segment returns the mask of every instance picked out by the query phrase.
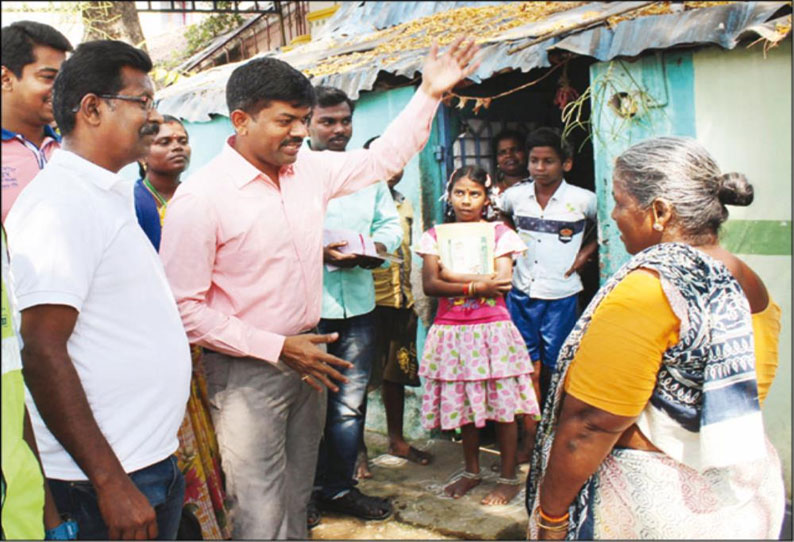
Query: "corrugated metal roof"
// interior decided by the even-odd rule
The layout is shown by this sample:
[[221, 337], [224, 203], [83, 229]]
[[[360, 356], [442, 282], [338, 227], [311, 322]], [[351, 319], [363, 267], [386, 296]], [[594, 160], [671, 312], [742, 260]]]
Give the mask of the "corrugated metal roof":
[[419, 1], [393, 1], [389, 2], [342, 2], [339, 9], [325, 24], [315, 38], [321, 38], [327, 35], [344, 36], [357, 35], [387, 28], [439, 13], [464, 7], [472, 7], [504, 4], [500, 1], [487, 2], [477, 1], [441, 1], [437, 2]]
[[[433, 38], [444, 44], [463, 31], [470, 30], [481, 46], [481, 65], [471, 79], [478, 82], [506, 69], [523, 71], [550, 66], [548, 50], [559, 49], [604, 60], [622, 56], [634, 56], [648, 49], [662, 49], [675, 46], [713, 43], [728, 49], [735, 47], [739, 38], [747, 32], [770, 33], [765, 23], [787, 2], [689, 2], [684, 4], [699, 7], [688, 11], [658, 2], [531, 2], [496, 5], [492, 2], [405, 2], [431, 6], [420, 8], [435, 13], [421, 17], [408, 14], [394, 2], [351, 3], [343, 5], [329, 22], [337, 21], [335, 30], [286, 53], [270, 52], [259, 56], [276, 56], [312, 76], [312, 83], [339, 87], [355, 100], [361, 91], [372, 90], [381, 71], [412, 78], [419, 74], [428, 45]], [[228, 115], [225, 99], [225, 84], [230, 74], [241, 62], [210, 69], [158, 92], [159, 111], [191, 121], [207, 121], [212, 114]], [[401, 14], [412, 17], [411, 21], [389, 27]], [[384, 26], [379, 30], [361, 33], [368, 18], [370, 27]], [[441, 10], [451, 4], [458, 5], [454, 10]], [[345, 28], [354, 35], [340, 36]], [[385, 11], [377, 20], [378, 6]]]
[[569, 36], [555, 44], [552, 48], [563, 49], [578, 54], [590, 56], [602, 61], [609, 60], [618, 56], [635, 56], [648, 49], [663, 49], [682, 44], [699, 44], [712, 43], [731, 50], [738, 44], [738, 38], [748, 30], [770, 18], [786, 2], [739, 2], [732, 4], [669, 15], [648, 16], [619, 23], [613, 31], [603, 26]]

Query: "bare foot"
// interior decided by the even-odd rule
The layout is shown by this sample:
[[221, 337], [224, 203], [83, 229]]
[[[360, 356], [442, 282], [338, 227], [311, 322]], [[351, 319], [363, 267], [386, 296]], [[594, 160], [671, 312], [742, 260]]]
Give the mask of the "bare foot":
[[459, 498], [481, 483], [479, 478], [474, 479], [461, 477], [459, 479], [445, 487], [444, 491], [446, 495], [455, 499]]
[[520, 491], [520, 484], [510, 484], [498, 483], [493, 491], [492, 491], [482, 499], [481, 504], [486, 505], [501, 505], [508, 504]]
[[368, 465], [368, 455], [364, 450], [358, 453], [354, 476], [356, 480], [369, 479], [373, 477]]

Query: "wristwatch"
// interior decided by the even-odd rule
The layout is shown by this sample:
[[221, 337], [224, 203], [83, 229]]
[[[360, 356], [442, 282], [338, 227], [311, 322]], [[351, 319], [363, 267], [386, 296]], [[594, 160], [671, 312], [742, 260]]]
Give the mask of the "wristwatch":
[[78, 532], [78, 524], [65, 514], [61, 516], [63, 522], [54, 528], [45, 531], [45, 540], [76, 540]]

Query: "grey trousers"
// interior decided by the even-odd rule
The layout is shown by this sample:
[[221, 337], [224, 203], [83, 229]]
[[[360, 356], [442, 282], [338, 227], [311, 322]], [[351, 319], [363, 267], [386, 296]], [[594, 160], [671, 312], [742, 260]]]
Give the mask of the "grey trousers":
[[319, 445], [325, 416], [325, 393], [320, 394], [300, 379], [300, 375], [282, 363], [274, 364], [252, 358], [237, 358], [207, 351], [203, 359], [206, 375], [211, 414], [217, 435], [230, 510], [234, 539], [307, 539], [307, 506], [311, 494]]

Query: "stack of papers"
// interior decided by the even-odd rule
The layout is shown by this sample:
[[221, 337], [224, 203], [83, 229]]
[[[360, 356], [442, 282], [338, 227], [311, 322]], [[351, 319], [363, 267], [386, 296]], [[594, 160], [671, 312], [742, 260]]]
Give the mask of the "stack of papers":
[[[366, 235], [361, 234], [352, 230], [340, 229], [331, 230], [323, 229], [323, 246], [343, 241], [347, 244], [337, 249], [340, 252], [347, 254], [354, 254], [360, 256], [365, 256], [391, 262], [401, 263], [402, 259], [392, 255], [378, 252], [372, 238]], [[334, 271], [341, 268], [327, 263], [325, 268], [329, 271]]]

